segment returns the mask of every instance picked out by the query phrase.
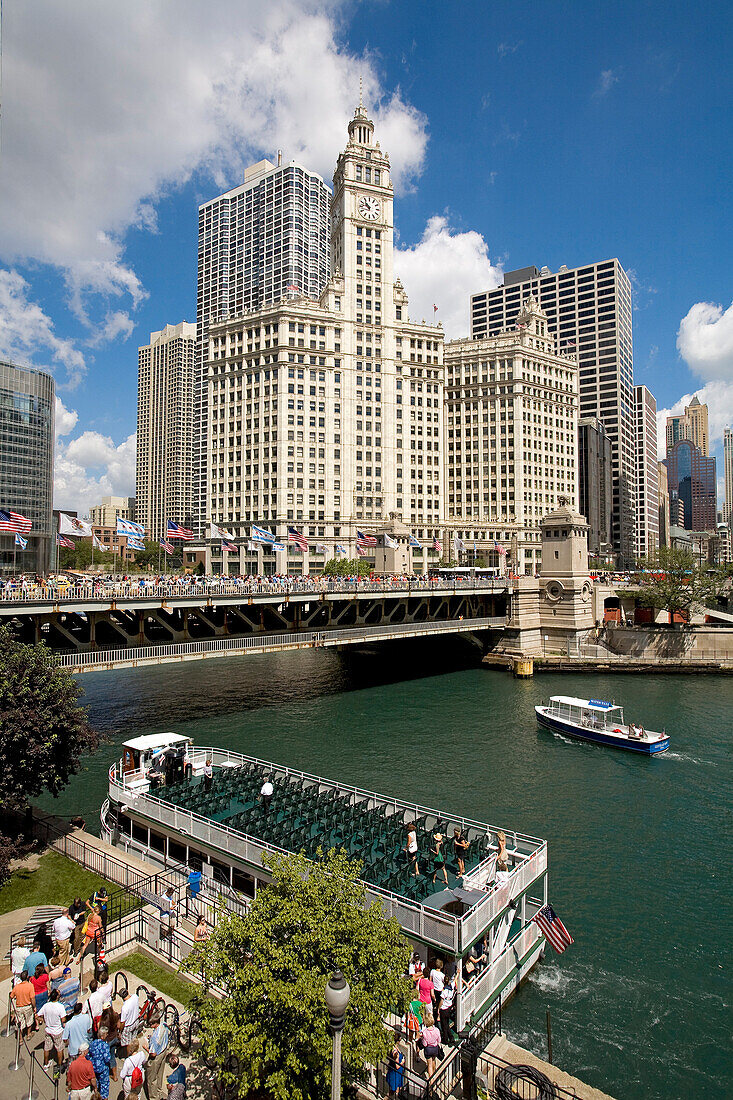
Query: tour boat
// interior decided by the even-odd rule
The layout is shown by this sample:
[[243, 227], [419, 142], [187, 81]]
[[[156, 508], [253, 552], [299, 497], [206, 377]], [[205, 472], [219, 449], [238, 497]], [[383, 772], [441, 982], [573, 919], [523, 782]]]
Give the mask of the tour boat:
[[551, 698], [548, 705], [543, 704], [535, 707], [538, 723], [551, 730], [577, 739], [648, 755], [664, 752], [669, 748], [669, 738], [665, 732], [661, 733], [645, 730], [642, 726], [624, 722], [623, 707], [610, 702], [594, 699], [586, 700], [572, 697], [556, 696]]

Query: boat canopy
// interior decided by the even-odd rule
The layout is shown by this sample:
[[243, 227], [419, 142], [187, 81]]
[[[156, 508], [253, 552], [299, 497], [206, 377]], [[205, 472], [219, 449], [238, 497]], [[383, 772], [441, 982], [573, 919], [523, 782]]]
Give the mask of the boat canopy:
[[124, 742], [122, 747], [131, 749], [138, 752], [144, 752], [160, 748], [165, 748], [185, 743], [190, 745], [192, 738], [168, 732], [164, 733], [140, 736], [131, 740]]
[[596, 711], [603, 713], [607, 713], [611, 711], [621, 711], [622, 708], [613, 703], [595, 699], [591, 700], [586, 700], [573, 697], [555, 696], [550, 699], [550, 703], [557, 703], [562, 705]]

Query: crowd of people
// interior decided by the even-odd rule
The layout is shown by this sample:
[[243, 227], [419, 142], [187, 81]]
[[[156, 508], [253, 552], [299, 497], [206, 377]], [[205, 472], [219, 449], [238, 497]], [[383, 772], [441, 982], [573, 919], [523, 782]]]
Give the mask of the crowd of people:
[[[17, 1026], [28, 1040], [43, 1027], [43, 1065], [46, 1072], [58, 1076], [64, 1071], [69, 1100], [109, 1100], [112, 1081], [120, 1084], [123, 1100], [141, 1100], [144, 1085], [147, 1100], [184, 1100], [186, 1093], [186, 1069], [175, 1053], [169, 1052], [170, 1034], [164, 1020], [145, 1035], [138, 994], [127, 988], [117, 998], [105, 959], [104, 942], [107, 920], [107, 890], [102, 886], [86, 901], [78, 897], [54, 920], [50, 932], [46, 924], [39, 925], [29, 948], [24, 935], [18, 938], [11, 952], [12, 987], [10, 993]], [[82, 966], [85, 956], [92, 954], [95, 972], [85, 991], [82, 986]], [[204, 939], [208, 932], [204, 918], [200, 918], [195, 939]]]
[[489, 587], [506, 584], [506, 578], [455, 576], [448, 578], [414, 574], [372, 574], [367, 576], [293, 575], [283, 574], [232, 576], [177, 574], [149, 574], [143, 577], [127, 576], [96, 576], [65, 578], [53, 576], [39, 579], [24, 576], [0, 581], [0, 597], [6, 600], [23, 600], [57, 598], [130, 597], [139, 594], [201, 595], [290, 593], [331, 592], [359, 588], [367, 590], [430, 590], [448, 587]]

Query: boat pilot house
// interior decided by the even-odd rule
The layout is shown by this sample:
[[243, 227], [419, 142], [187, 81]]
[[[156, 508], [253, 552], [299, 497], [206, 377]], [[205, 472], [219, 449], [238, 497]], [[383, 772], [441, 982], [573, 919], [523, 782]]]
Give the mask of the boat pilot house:
[[[133, 739], [123, 746], [123, 759], [109, 770], [109, 798], [102, 811], [102, 832], [114, 843], [163, 862], [181, 862], [249, 897], [269, 878], [261, 860], [265, 851], [302, 852], [314, 858], [318, 848], [340, 847], [363, 862], [362, 876], [369, 903], [380, 903], [386, 915], [396, 918], [413, 948], [427, 964], [439, 957], [457, 969], [456, 1023], [459, 1030], [480, 1017], [500, 993], [509, 994], [528, 974], [544, 947], [544, 938], [532, 918], [547, 901], [547, 844], [541, 839], [368, 791], [225, 750], [196, 747], [189, 738], [164, 734]], [[408, 824], [416, 836], [421, 875], [414, 875], [406, 851]], [[447, 884], [441, 872], [432, 884], [435, 837], [442, 837]], [[497, 872], [497, 854], [506, 843], [505, 866]], [[272, 796], [260, 797], [265, 782], [272, 783]], [[457, 854], [464, 860], [460, 875]]]

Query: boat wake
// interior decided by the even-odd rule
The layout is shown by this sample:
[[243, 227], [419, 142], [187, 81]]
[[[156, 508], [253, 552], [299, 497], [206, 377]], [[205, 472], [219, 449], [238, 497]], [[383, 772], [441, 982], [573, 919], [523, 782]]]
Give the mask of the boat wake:
[[667, 759], [672, 759], [685, 761], [708, 766], [717, 766], [716, 762], [707, 761], [696, 758], [694, 756], [684, 753], [675, 752], [668, 749], [662, 756]]

